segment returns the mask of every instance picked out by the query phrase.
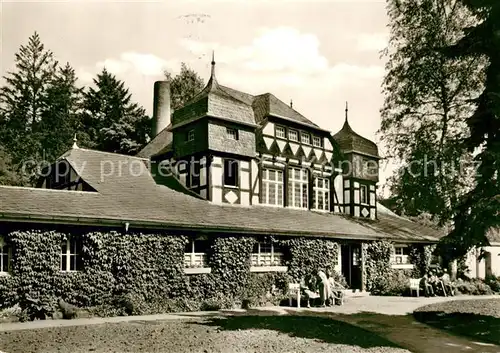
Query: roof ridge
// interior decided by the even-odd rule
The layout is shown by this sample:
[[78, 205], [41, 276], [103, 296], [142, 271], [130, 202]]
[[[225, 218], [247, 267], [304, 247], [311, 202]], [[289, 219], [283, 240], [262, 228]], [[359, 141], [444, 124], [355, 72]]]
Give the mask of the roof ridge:
[[4, 185], [0, 185], [0, 188], [18, 189], [21, 190], [37, 191], [46, 192], [54, 192], [69, 193], [73, 194], [77, 193], [86, 194], [97, 194], [101, 195], [99, 192], [89, 191], [74, 190], [60, 189], [56, 189], [42, 188], [34, 187], [16, 186]]
[[[147, 158], [135, 156], [128, 155], [119, 153], [102, 151], [92, 149], [84, 148], [79, 148], [76, 150], [81, 151], [93, 152], [96, 153], [105, 154], [117, 156], [121, 156], [131, 158], [147, 161], [149, 161], [149, 159]], [[60, 159], [64, 157], [67, 157], [67, 154], [73, 151], [75, 149], [70, 149], [62, 155], [57, 159]]]

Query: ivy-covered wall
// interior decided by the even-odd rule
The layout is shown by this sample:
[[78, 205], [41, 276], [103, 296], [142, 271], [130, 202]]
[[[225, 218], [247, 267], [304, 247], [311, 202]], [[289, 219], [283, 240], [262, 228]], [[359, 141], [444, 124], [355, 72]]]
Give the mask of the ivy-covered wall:
[[382, 293], [388, 285], [390, 279], [390, 275], [392, 270], [390, 260], [393, 247], [393, 243], [386, 241], [377, 241], [369, 243], [364, 243], [362, 247], [363, 257], [365, 261], [363, 277], [365, 280], [366, 290], [374, 294]]
[[[0, 308], [9, 307], [17, 303], [26, 311], [36, 310], [43, 306], [47, 307], [47, 312], [56, 311], [59, 299], [79, 307], [90, 308], [100, 315], [141, 314], [177, 311], [212, 309], [228, 307], [245, 300], [254, 305], [261, 305], [267, 302], [277, 303], [284, 298], [288, 283], [298, 281], [306, 275], [314, 273], [319, 269], [333, 269], [338, 259], [339, 245], [332, 240], [308, 238], [270, 238], [273, 242], [280, 245], [285, 251], [285, 265], [289, 267], [287, 273], [250, 273], [250, 257], [256, 238], [237, 235], [215, 235], [209, 237], [208, 264], [212, 273], [189, 275], [184, 274], [184, 248], [192, 234], [125, 233], [120, 231], [74, 228], [41, 228], [35, 229], [19, 227], [0, 234], [13, 247], [11, 275], [0, 277]], [[81, 238], [83, 270], [75, 272], [60, 272], [60, 243], [70, 236]]]

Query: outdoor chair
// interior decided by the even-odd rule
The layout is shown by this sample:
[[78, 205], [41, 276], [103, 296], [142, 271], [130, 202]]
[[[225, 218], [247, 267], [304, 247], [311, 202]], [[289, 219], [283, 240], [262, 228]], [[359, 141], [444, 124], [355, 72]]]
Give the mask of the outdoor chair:
[[414, 295], [413, 294], [413, 291], [416, 291], [416, 296], [419, 297], [420, 285], [421, 278], [411, 278], [409, 279], [410, 283], [410, 296]]

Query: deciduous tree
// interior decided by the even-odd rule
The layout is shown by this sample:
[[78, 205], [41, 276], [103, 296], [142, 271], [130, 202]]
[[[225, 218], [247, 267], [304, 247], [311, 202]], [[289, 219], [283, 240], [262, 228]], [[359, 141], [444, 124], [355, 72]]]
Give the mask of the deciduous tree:
[[451, 58], [436, 49], [452, 44], [461, 36], [464, 26], [472, 24], [477, 19], [457, 0], [388, 0], [388, 12], [390, 20], [390, 42], [384, 53], [388, 60], [383, 86], [385, 101], [382, 110], [382, 123], [380, 131], [389, 158], [393, 158], [402, 166], [391, 179], [391, 190], [397, 201], [398, 211], [413, 216], [427, 212], [445, 221], [450, 219], [452, 210], [461, 194], [466, 192], [470, 182], [470, 168], [465, 168], [471, 157], [461, 142], [468, 134], [466, 120], [474, 108], [471, 99], [477, 95], [482, 85], [484, 62], [481, 57]]
[[488, 245], [487, 233], [490, 229], [500, 227], [500, 78], [500, 2], [496, 0], [462, 0], [463, 4], [478, 18], [479, 22], [468, 27], [464, 31], [464, 36], [455, 43], [444, 50], [444, 53], [455, 59], [477, 60], [481, 58], [487, 58], [486, 75], [484, 82], [484, 89], [475, 101], [477, 107], [467, 121], [469, 129], [469, 135], [464, 141], [464, 145], [468, 150], [477, 152], [475, 159], [479, 164], [475, 178], [474, 188], [463, 197], [462, 201], [456, 209], [454, 220], [454, 229], [447, 238], [452, 244], [456, 255], [462, 254], [473, 246]]
[[165, 72], [165, 76], [170, 83], [171, 97], [171, 108], [174, 110], [178, 109], [183, 106], [198, 93], [202, 90], [205, 84], [203, 80], [195, 71], [188, 67], [185, 63], [181, 63], [181, 70], [179, 74], [174, 77], [168, 72]]

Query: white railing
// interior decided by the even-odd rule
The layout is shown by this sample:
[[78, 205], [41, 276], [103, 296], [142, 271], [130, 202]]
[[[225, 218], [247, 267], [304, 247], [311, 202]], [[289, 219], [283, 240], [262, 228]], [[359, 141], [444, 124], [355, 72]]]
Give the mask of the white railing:
[[251, 265], [254, 266], [280, 266], [283, 262], [283, 254], [279, 253], [262, 253], [258, 254], [254, 252], [251, 256]]
[[394, 264], [409, 264], [409, 256], [407, 255], [392, 255], [391, 259], [391, 263]]
[[202, 267], [206, 267], [207, 263], [207, 257], [205, 253], [185, 253], [184, 262], [184, 268]]

